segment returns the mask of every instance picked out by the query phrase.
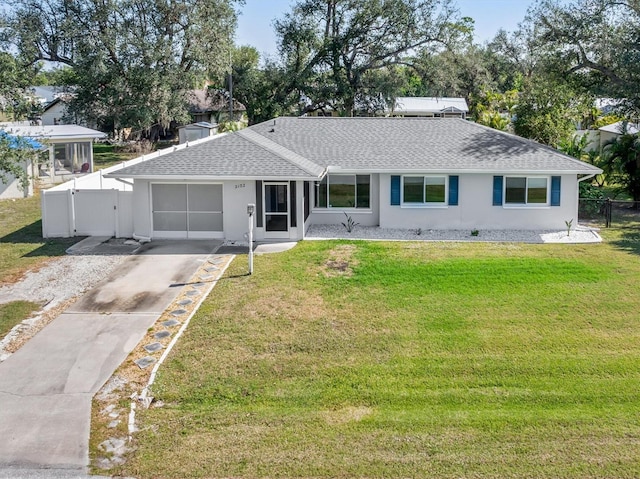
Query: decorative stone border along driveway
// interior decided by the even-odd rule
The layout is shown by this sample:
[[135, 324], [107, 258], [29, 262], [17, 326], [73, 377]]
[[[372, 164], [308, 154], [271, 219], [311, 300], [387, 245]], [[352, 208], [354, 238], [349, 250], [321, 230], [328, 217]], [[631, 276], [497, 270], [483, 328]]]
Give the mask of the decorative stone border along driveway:
[[[149, 330], [146, 336], [131, 353], [127, 359], [116, 371], [94, 398], [92, 410], [92, 427], [90, 443], [90, 455], [93, 467], [99, 473], [125, 462], [132, 435], [136, 432], [135, 413], [137, 407], [162, 407], [162, 401], [155, 401], [151, 394], [151, 387], [160, 366], [187, 327], [191, 319], [223, 274], [235, 256], [213, 254], [205, 261], [169, 307]], [[130, 409], [122, 407], [130, 398]]]

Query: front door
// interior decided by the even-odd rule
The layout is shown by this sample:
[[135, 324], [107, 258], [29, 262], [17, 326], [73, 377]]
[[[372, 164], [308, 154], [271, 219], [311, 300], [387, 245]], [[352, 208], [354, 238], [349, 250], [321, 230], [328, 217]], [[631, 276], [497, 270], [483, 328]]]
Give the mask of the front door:
[[289, 238], [289, 204], [288, 183], [270, 183], [264, 182], [264, 212], [265, 238]]

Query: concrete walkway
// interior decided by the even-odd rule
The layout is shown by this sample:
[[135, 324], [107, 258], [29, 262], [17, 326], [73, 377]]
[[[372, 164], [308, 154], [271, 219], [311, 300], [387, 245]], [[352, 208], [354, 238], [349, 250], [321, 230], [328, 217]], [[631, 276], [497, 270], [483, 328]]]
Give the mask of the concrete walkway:
[[92, 398], [142, 338], [148, 329], [176, 297], [185, 283], [220, 243], [215, 241], [155, 241], [142, 247], [137, 255], [127, 258], [117, 270], [47, 326], [23, 347], [0, 365], [0, 477], [84, 477], [89, 462], [88, 447]]

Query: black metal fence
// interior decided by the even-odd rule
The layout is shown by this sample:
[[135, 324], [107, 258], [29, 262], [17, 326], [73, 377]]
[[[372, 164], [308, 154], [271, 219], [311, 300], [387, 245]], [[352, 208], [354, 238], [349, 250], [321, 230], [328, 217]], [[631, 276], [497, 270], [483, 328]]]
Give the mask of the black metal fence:
[[636, 228], [640, 229], [640, 202], [634, 201], [623, 201], [607, 199], [592, 199], [580, 198], [579, 203], [579, 223], [585, 225], [592, 225], [601, 227], [632, 228]]

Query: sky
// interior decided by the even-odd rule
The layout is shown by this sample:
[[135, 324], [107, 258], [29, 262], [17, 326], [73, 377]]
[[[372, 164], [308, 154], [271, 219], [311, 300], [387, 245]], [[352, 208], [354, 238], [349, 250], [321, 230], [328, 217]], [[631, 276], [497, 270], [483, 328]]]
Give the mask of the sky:
[[[277, 53], [275, 38], [272, 24], [274, 19], [282, 17], [285, 12], [289, 11], [295, 0], [246, 0], [239, 17], [236, 41], [238, 45], [250, 45], [256, 47], [261, 54], [273, 55]], [[467, 16], [475, 19], [475, 39], [477, 43], [482, 43], [493, 38], [496, 32], [501, 28], [512, 32], [524, 18], [527, 10], [534, 0], [456, 0], [461, 16]]]

